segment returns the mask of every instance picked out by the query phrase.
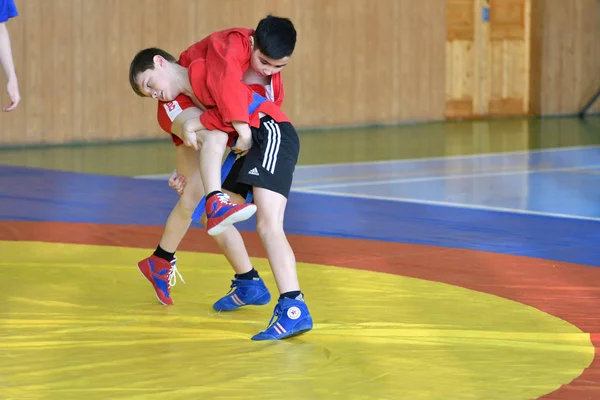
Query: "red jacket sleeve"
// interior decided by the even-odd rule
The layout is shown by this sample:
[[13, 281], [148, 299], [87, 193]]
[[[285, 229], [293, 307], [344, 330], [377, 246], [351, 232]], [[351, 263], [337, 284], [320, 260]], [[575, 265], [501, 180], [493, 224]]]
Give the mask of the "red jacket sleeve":
[[[210, 108], [202, 113], [200, 116], [200, 122], [204, 125], [205, 129], [210, 130], [220, 130], [229, 133], [236, 132], [232, 125], [224, 122], [221, 114], [217, 108]], [[248, 115], [246, 110], [246, 119], [248, 119]]]
[[274, 103], [279, 107], [281, 107], [284, 99], [284, 94], [283, 81], [280, 72], [272, 76], [272, 87], [274, 95]]
[[214, 100], [225, 123], [236, 121], [248, 122], [248, 88], [243, 82], [243, 72], [247, 69], [250, 59], [250, 47], [249, 40], [241, 32], [231, 32], [222, 40], [212, 40], [208, 45], [206, 59], [207, 78], [206, 80], [209, 91]]
[[164, 131], [168, 133], [172, 133], [172, 130], [171, 130], [173, 122], [178, 115], [184, 110], [191, 107], [194, 107], [195, 105], [190, 98], [186, 96], [181, 94], [174, 100], [170, 102], [163, 102], [159, 101], [157, 109], [157, 118], [159, 125]]

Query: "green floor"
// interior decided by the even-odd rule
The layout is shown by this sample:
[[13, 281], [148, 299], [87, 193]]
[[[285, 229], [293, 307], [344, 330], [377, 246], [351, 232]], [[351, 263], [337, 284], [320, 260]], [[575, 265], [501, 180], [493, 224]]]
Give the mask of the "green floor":
[[[391, 127], [342, 129], [311, 131], [300, 131], [301, 145], [300, 165], [328, 163], [367, 161], [463, 155], [496, 152], [519, 151], [571, 146], [600, 145], [600, 116], [589, 116], [583, 120], [576, 118], [514, 119], [404, 125]], [[164, 140], [122, 144], [102, 144], [15, 149], [0, 149], [0, 164], [35, 167], [80, 172], [127, 176], [162, 174], [172, 171], [175, 163], [173, 147], [166, 135]]]

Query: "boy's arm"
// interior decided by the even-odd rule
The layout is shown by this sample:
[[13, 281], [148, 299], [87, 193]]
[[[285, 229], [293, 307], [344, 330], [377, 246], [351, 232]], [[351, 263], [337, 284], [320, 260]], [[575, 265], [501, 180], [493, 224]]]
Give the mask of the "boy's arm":
[[5, 22], [0, 22], [0, 63], [8, 81], [6, 88], [8, 94], [11, 100], [11, 104], [5, 107], [4, 106], [4, 111], [10, 111], [16, 108], [20, 101], [20, 96], [17, 77], [12, 54], [10, 38]]
[[250, 89], [243, 81], [243, 67], [249, 64], [248, 54], [250, 53], [249, 43], [245, 37], [238, 33], [233, 33], [227, 36], [226, 42], [213, 41], [209, 44], [206, 58], [207, 72], [207, 85], [217, 105], [217, 110], [210, 110], [211, 114], [203, 116], [199, 119], [204, 123], [212, 116], [220, 116], [224, 123], [230, 123], [239, 136], [234, 151], [238, 153], [243, 153], [250, 149], [252, 142], [252, 136], [249, 124], [248, 101]]
[[173, 121], [173, 122], [169, 131], [183, 140], [185, 146], [191, 147], [199, 151], [197, 132], [204, 129], [201, 125], [199, 118], [203, 112], [198, 107], [190, 107], [180, 112]]
[[206, 58], [206, 67], [207, 71], [206, 80], [207, 86], [225, 123], [231, 124], [235, 121], [248, 123], [249, 119], [248, 112], [248, 103], [249, 89], [243, 82], [243, 68], [249, 65], [250, 44], [246, 37], [238, 32], [232, 32], [223, 40], [211, 40], [208, 44]]
[[[251, 131], [247, 122], [249, 117], [248, 112], [249, 97], [252, 92], [249, 87], [242, 82], [241, 86], [245, 95], [241, 110], [238, 114], [238, 119], [244, 119], [244, 121], [234, 120], [230, 120], [222, 114], [222, 110], [219, 106], [219, 104], [204, 111], [196, 121], [187, 121], [185, 128], [189, 130], [197, 131], [202, 130], [218, 130], [229, 133], [237, 131], [240, 136], [244, 137], [251, 136]], [[205, 75], [201, 74], [196, 79], [194, 71], [197, 63], [192, 63], [189, 67], [190, 82], [194, 91], [202, 92], [210, 89], [208, 83], [212, 69], [208, 67], [209, 63], [205, 60], [197, 66], [203, 70]], [[212, 99], [223, 99], [223, 94], [215, 92]], [[213, 77], [220, 75], [213, 73]], [[195, 80], [200, 78], [200, 82]], [[214, 91], [215, 85], [212, 86]], [[227, 106], [224, 106], [227, 111]]]
[[[176, 136], [183, 140], [186, 146], [194, 147], [192, 142], [196, 132], [204, 130], [220, 130], [224, 132], [233, 132], [232, 126], [224, 124], [221, 116], [215, 107], [203, 112], [188, 96], [181, 95], [171, 102], [158, 102], [157, 115], [157, 119], [160, 127], [166, 132]], [[185, 136], [186, 130], [189, 134], [190, 138], [186, 141]], [[201, 122], [206, 116], [206, 123]]]
[[[186, 121], [198, 119], [202, 112], [198, 107], [192, 106], [181, 111], [174, 119], [170, 128], [170, 132], [182, 138], [183, 127]], [[176, 191], [180, 195], [184, 194], [183, 193], [187, 182], [185, 176], [179, 174], [176, 168], [169, 178], [168, 183], [170, 187]]]
[[203, 113], [199, 108], [195, 107], [191, 107], [184, 110], [180, 113], [175, 118], [171, 127], [171, 133], [172, 133], [182, 138], [183, 129], [186, 122], [194, 120], [194, 121], [199, 120], [200, 115]]
[[[207, 86], [217, 106], [215, 111], [211, 111], [212, 115], [220, 114], [221, 120], [226, 124], [231, 124], [238, 134], [239, 138], [234, 149], [240, 154], [250, 149], [252, 141], [248, 110], [250, 90], [243, 81], [243, 68], [249, 65], [250, 44], [246, 36], [238, 32], [231, 32], [223, 41], [213, 40], [208, 43], [206, 59], [207, 76], [206, 78]], [[200, 118], [201, 122], [209, 129], [207, 121], [211, 115], [205, 115]]]
[[250, 127], [247, 122], [237, 121], [232, 121], [231, 125], [224, 123], [223, 118], [219, 111], [216, 107], [207, 110], [194, 121], [190, 120], [186, 122], [186, 130], [198, 131], [201, 130], [220, 130], [224, 132], [232, 132], [232, 127], [237, 132], [239, 137], [236, 144], [233, 148], [236, 153], [241, 154], [250, 149], [252, 142], [252, 135]]
[[197, 150], [199, 149], [196, 131], [202, 130], [206, 129], [200, 121], [203, 111], [197, 106], [187, 96], [181, 95], [174, 100], [169, 102], [158, 102], [157, 117], [159, 124], [164, 131], [180, 138], [186, 146], [191, 147]]

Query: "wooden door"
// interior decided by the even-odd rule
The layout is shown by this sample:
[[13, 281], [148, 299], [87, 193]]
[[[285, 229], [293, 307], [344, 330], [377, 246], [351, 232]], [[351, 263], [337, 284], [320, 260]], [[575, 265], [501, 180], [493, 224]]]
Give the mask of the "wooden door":
[[446, 18], [447, 22], [446, 61], [446, 118], [461, 118], [494, 116], [523, 115], [529, 114], [529, 103], [531, 15], [531, 0], [447, 0]]

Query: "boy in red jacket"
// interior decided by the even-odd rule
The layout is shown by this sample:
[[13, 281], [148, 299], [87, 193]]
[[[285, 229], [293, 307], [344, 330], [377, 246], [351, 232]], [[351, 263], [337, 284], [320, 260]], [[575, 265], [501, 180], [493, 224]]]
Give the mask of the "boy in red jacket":
[[[299, 142], [296, 132], [276, 103], [284, 100], [279, 72], [287, 62], [295, 44], [295, 31], [289, 20], [267, 17], [255, 30], [232, 29], [216, 33], [191, 47], [180, 56], [179, 64], [167, 53], [158, 49], [147, 49], [139, 53], [132, 63], [130, 80], [135, 91], [140, 95], [158, 98], [163, 101], [159, 108], [159, 120], [163, 129], [171, 133], [176, 146], [182, 142], [195, 149], [197, 142], [203, 143], [200, 163], [204, 163], [204, 149], [210, 148], [219, 164], [227, 144], [232, 145], [236, 132], [240, 135], [236, 149], [248, 155], [237, 161], [232, 185], [253, 190], [255, 202], [258, 207], [257, 230], [267, 252], [281, 295], [275, 310], [276, 320], [263, 332], [255, 336], [255, 340], [281, 339], [312, 329], [312, 321], [300, 290], [296, 272], [294, 255], [283, 230], [283, 217], [299, 149]], [[232, 259], [228, 256], [237, 274], [230, 293], [215, 303], [214, 308], [220, 310], [232, 310], [248, 304], [266, 304], [268, 291], [250, 264], [248, 273], [256, 276], [243, 279]], [[190, 106], [197, 105], [197, 113], [176, 130], [169, 126]], [[216, 236], [237, 236], [244, 247], [239, 234], [232, 226]], [[152, 283], [154, 276], [142, 260], [140, 268]], [[243, 140], [249, 135], [256, 145], [252, 148]], [[220, 179], [212, 177], [221, 195]], [[291, 40], [285, 41], [285, 29], [292, 33]], [[240, 100], [245, 105], [245, 115], [241, 114]], [[159, 299], [161, 290], [154, 285]], [[204, 181], [206, 193], [211, 189]], [[189, 226], [188, 221], [179, 241]], [[197, 196], [198, 190], [193, 188], [192, 194]], [[244, 248], [242, 259], [248, 258]], [[228, 135], [216, 129], [230, 131]], [[252, 85], [254, 91], [241, 80]], [[182, 199], [189, 190], [187, 186]], [[227, 96], [218, 91], [227, 91]]]
[[[277, 26], [283, 33], [275, 34], [271, 29], [263, 29], [265, 40], [259, 35], [261, 23], [254, 34], [249, 29], [232, 29], [215, 33], [190, 48], [180, 58], [183, 64], [178, 64], [174, 58], [163, 50], [152, 48], [139, 52], [131, 63], [130, 80], [133, 89], [141, 96], [148, 96], [167, 102], [173, 100], [180, 94], [185, 94], [205, 111], [199, 119], [186, 122], [182, 136], [185, 145], [198, 149], [195, 132], [203, 129], [229, 131], [229, 141], [221, 135], [208, 136], [201, 145], [201, 175], [207, 197], [206, 206], [208, 235], [216, 235], [224, 231], [230, 224], [250, 218], [257, 209], [252, 204], [236, 205], [229, 203], [220, 191], [221, 180], [219, 168], [226, 146], [233, 144], [237, 132], [238, 137], [234, 150], [241, 154], [249, 150], [252, 143], [251, 127], [260, 127], [258, 112], [270, 115], [277, 123], [288, 120], [276, 104], [253, 92], [243, 83], [244, 73], [251, 71], [250, 83], [267, 84], [270, 75], [284, 67], [295, 46], [296, 32], [289, 20], [280, 19], [282, 23]], [[281, 53], [268, 58], [265, 53], [269, 50]], [[252, 64], [260, 67], [248, 68]], [[255, 41], [258, 52], [254, 51]], [[171, 75], [177, 79], [170, 80]]]

